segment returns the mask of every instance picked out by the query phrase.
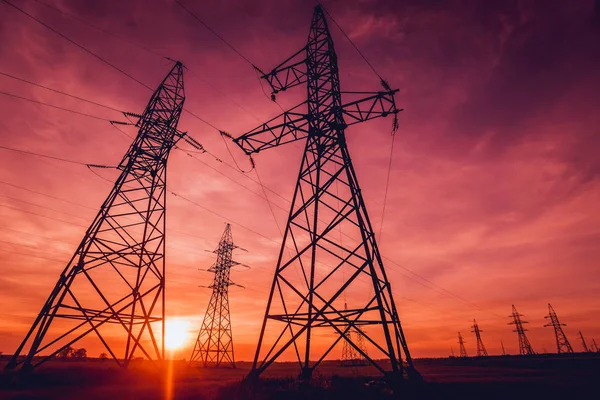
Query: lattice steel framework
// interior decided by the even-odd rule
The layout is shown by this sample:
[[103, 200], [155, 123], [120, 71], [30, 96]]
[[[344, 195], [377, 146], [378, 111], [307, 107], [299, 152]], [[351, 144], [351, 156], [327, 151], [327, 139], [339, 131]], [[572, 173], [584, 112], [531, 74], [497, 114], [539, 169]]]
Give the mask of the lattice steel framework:
[[468, 353], [467, 353], [464, 340], [460, 332], [458, 332], [459, 353], [459, 354], [461, 358], [466, 358], [468, 357]]
[[[183, 65], [178, 62], [156, 90], [138, 121], [139, 132], [118, 167], [121, 173], [78, 247], [62, 273], [32, 326], [7, 367], [29, 369], [36, 367], [89, 334], [95, 334], [115, 361], [121, 366], [127, 366], [136, 354], [151, 359], [164, 359], [165, 277], [165, 236], [167, 160], [171, 150], [182, 135], [177, 129], [185, 98], [183, 84]], [[21, 356], [28, 344], [29, 350]]]
[[190, 360], [190, 365], [200, 364], [204, 367], [212, 366], [219, 367], [225, 363], [234, 368], [235, 363], [228, 294], [229, 287], [234, 284], [230, 278], [231, 267], [240, 264], [232, 260], [232, 251], [237, 248], [233, 242], [230, 224], [227, 224], [224, 232], [216, 250], [217, 258], [215, 264], [208, 270], [216, 275], [210, 286], [212, 293]]
[[[401, 358], [403, 352], [408, 365], [406, 372], [418, 376], [414, 369], [373, 230], [346, 144], [345, 130], [348, 126], [392, 114], [395, 126], [397, 110], [394, 98], [396, 92], [383, 80], [383, 91], [368, 93], [347, 92], [346, 96], [363, 97], [342, 103], [336, 53], [322, 9], [315, 7], [307, 45], [262, 77], [270, 84], [274, 94], [307, 83], [308, 100], [234, 140], [248, 155], [306, 138], [301, 165], [260, 335], [250, 377], [257, 377], [277, 359], [283, 355], [296, 358], [300, 365], [300, 379], [310, 379], [312, 372], [343, 338], [372, 365], [383, 373], [388, 373], [380, 359], [388, 359], [393, 375], [402, 376], [405, 371]], [[357, 330], [377, 353], [378, 359], [364, 352], [353, 339], [348, 340], [347, 332]], [[346, 311], [342, 298], [345, 291], [352, 302]], [[339, 229], [345, 237], [342, 243], [335, 234]], [[340, 284], [343, 267], [350, 271]], [[315, 347], [312, 342], [316, 335], [320, 339]], [[369, 325], [368, 335], [363, 329]]]
[[512, 313], [510, 317], [514, 320], [509, 323], [509, 325], [515, 325], [515, 330], [512, 331], [518, 333], [519, 345], [519, 353], [522, 355], [531, 355], [536, 354], [531, 345], [525, 333], [527, 331], [522, 325], [529, 322], [520, 320], [522, 315], [523, 314], [519, 314], [514, 305], [512, 305]]
[[566, 353], [573, 353], [572, 347], [563, 331], [562, 326], [566, 326], [566, 324], [560, 323], [556, 313], [550, 303], [548, 306], [549, 314], [545, 318], [550, 318], [550, 322], [543, 327], [553, 327], [555, 335], [557, 347], [557, 354]]
[[481, 338], [481, 331], [475, 319], [474, 318], [472, 329], [473, 327], [472, 333], [475, 333], [477, 345], [477, 353], [476, 351], [477, 357], [489, 356]]
[[[342, 348], [341, 365], [344, 366], [361, 366], [368, 365], [367, 360], [357, 351], [354, 348], [350, 343], [354, 341], [353, 337], [356, 336], [355, 342], [358, 347], [362, 350], [362, 353], [367, 354], [367, 350], [364, 342], [364, 338], [361, 332], [357, 330], [351, 330], [346, 333], [347, 338], [344, 340]], [[347, 306], [345, 306], [344, 310], [347, 310]]]
[[579, 333], [580, 338], [584, 352], [592, 352], [592, 349], [588, 347], [588, 346], [584, 337], [581, 331], [577, 332]]

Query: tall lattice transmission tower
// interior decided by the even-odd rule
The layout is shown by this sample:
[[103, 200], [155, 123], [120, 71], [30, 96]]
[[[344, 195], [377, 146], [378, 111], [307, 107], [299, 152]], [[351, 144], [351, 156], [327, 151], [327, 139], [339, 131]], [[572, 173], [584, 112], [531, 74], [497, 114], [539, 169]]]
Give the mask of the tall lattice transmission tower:
[[578, 334], [579, 334], [582, 345], [584, 352], [592, 352], [592, 351], [588, 346], [584, 337], [581, 331], [579, 331]]
[[464, 340], [460, 332], [458, 332], [459, 353], [459, 356], [462, 358], [466, 358], [468, 357], [468, 353], [467, 353]]
[[[361, 331], [354, 329], [346, 333], [347, 339], [346, 337], [343, 343], [342, 349], [341, 366], [359, 366], [368, 365], [367, 361], [362, 354], [368, 354], [364, 341], [364, 337]], [[354, 341], [353, 337], [355, 337], [355, 342], [358, 348], [361, 349], [361, 352], [356, 351], [354, 347], [350, 343]], [[347, 309], [347, 306], [344, 307]]]
[[475, 333], [477, 345], [477, 357], [488, 356], [488, 354], [481, 337], [481, 331], [475, 319], [474, 318], [472, 328], [473, 328], [472, 332]]
[[216, 263], [208, 270], [215, 274], [213, 282], [209, 287], [213, 290], [190, 360], [190, 364], [200, 364], [204, 367], [211, 366], [217, 367], [225, 365], [235, 368], [234, 350], [228, 297], [229, 287], [236, 284], [230, 280], [231, 268], [240, 264], [232, 259], [233, 249], [239, 248], [234, 244], [230, 224], [227, 224], [217, 248], [214, 252], [217, 256]]
[[[349, 126], [379, 117], [392, 116], [396, 127], [395, 91], [382, 79], [383, 90], [366, 94], [362, 92], [345, 92], [344, 97], [352, 100], [343, 103], [336, 54], [323, 9], [316, 6], [306, 45], [262, 77], [272, 88], [274, 94], [306, 83], [308, 99], [297, 106], [234, 140], [248, 155], [300, 140], [306, 141], [291, 207], [265, 313], [250, 377], [256, 378], [284, 353], [298, 361], [302, 381], [310, 379], [312, 372], [330, 353], [343, 338], [374, 367], [386, 375], [420, 377], [413, 365], [379, 250], [346, 143], [345, 130]], [[353, 337], [350, 341], [346, 333], [358, 328], [376, 354], [365, 354]], [[352, 302], [348, 309], [344, 308], [343, 293], [347, 293]], [[338, 231], [344, 232], [343, 244], [336, 235]], [[339, 278], [344, 270], [349, 271], [341, 284]], [[312, 346], [314, 337], [318, 337], [319, 347]], [[407, 368], [402, 364], [402, 355], [406, 358]], [[368, 332], [360, 328], [369, 325]]]
[[183, 135], [177, 128], [185, 97], [183, 83], [183, 65], [177, 62], [152, 96], [142, 115], [136, 115], [139, 132], [118, 167], [121, 171], [112, 189], [56, 283], [29, 331], [7, 366], [11, 369], [20, 366], [24, 369], [31, 369], [50, 359], [64, 349], [90, 334], [96, 335], [109, 354], [120, 366], [127, 366], [136, 354], [151, 359], [162, 359], [164, 354], [165, 306], [165, 231], [167, 160], [172, 148]]
[[535, 353], [527, 337], [525, 332], [528, 331], [522, 325], [529, 322], [521, 320], [522, 314], [519, 314], [516, 308], [513, 303], [512, 308], [512, 313], [510, 317], [513, 319], [508, 325], [515, 325], [515, 330], [512, 331], [518, 333], [519, 347], [519, 354], [524, 355], [531, 355], [535, 354]]
[[550, 322], [543, 327], [553, 327], [556, 339], [557, 349], [558, 354], [565, 353], [573, 353], [572, 347], [563, 331], [562, 326], [566, 326], [566, 324], [562, 324], [559, 320], [556, 313], [550, 304], [548, 304], [549, 314], [545, 318], [550, 318]]

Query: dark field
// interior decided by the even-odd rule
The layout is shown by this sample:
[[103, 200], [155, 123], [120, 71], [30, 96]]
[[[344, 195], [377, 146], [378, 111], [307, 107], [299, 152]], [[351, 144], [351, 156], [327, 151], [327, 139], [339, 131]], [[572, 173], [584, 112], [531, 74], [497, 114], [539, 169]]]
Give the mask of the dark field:
[[393, 394], [394, 385], [388, 384], [369, 367], [343, 368], [334, 362], [327, 363], [314, 374], [314, 383], [309, 387], [300, 387], [291, 377], [297, 375], [297, 365], [284, 363], [274, 365], [259, 384], [251, 388], [241, 382], [249, 370], [250, 363], [239, 363], [237, 369], [188, 369], [185, 363], [176, 361], [161, 371], [147, 362], [136, 362], [127, 370], [119, 370], [110, 361], [60, 362], [49, 362], [29, 377], [17, 379], [14, 374], [4, 373], [0, 376], [0, 399], [114, 399], [305, 399], [451, 399], [597, 399], [598, 381], [600, 374], [600, 356], [583, 354], [569, 357], [546, 356], [530, 357], [493, 357], [477, 359], [430, 359], [416, 360], [416, 366], [425, 379], [423, 383], [400, 383]]

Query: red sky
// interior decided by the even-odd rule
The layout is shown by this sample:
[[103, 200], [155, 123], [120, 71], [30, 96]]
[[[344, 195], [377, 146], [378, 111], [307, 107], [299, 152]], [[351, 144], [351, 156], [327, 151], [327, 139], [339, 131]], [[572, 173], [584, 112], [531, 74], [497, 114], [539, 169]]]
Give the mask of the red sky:
[[[581, 349], [575, 333], [600, 340], [599, 268], [600, 127], [600, 19], [595, 1], [361, 1], [325, 1], [326, 7], [385, 79], [401, 90], [396, 100], [403, 109], [393, 160], [385, 222], [380, 246], [411, 351], [415, 357], [448, 355], [460, 329], [472, 354], [475, 350], [471, 322], [477, 318], [489, 353], [499, 353], [502, 339], [509, 353], [517, 352], [517, 338], [507, 323], [513, 302], [529, 323], [529, 338], [536, 351], [554, 351], [553, 332], [543, 327], [548, 301], [553, 304], [575, 349]], [[13, 353], [112, 185], [80, 166], [0, 150], [0, 352]], [[186, 64], [186, 107], [235, 137], [282, 112], [265, 96], [251, 67], [171, 1], [91, 1], [52, 1], [57, 8]], [[234, 241], [250, 253], [238, 253], [236, 259], [252, 266], [252, 270], [233, 273], [233, 280], [248, 289], [231, 289], [231, 308], [237, 359], [252, 357], [281, 238], [259, 185], [206, 154], [199, 161], [175, 150], [169, 160], [169, 188], [232, 220]], [[2, 2], [0, 12], [0, 71], [122, 109], [141, 113], [150, 95], [147, 90]], [[0, 95], [0, 145], [98, 164], [117, 164], [128, 147], [128, 140], [107, 123]], [[184, 2], [254, 63], [266, 71], [305, 45], [314, 3], [303, 1], [222, 1]], [[177, 198], [169, 197], [167, 290], [169, 315], [190, 321], [190, 345], [179, 354], [187, 357], [208, 301], [209, 274], [197, 270], [214, 262], [211, 254], [224, 228], [224, 219]], [[70, 19], [32, 0], [13, 0], [18, 5], [150, 86], [157, 86], [171, 66], [166, 60]], [[389, 118], [350, 127], [346, 138], [375, 230], [379, 231], [391, 139]], [[259, 154], [255, 159], [263, 184], [290, 200], [302, 151], [293, 145]], [[379, 90], [378, 80], [334, 25], [330, 25], [339, 57], [341, 90]], [[111, 119], [120, 119], [119, 114], [0, 76], [0, 90]], [[184, 113], [180, 125], [220, 159], [232, 161], [216, 131]], [[279, 95], [277, 100], [286, 109], [302, 101], [305, 91], [299, 88]], [[269, 192], [279, 226], [284, 226], [289, 203]], [[248, 166], [240, 151], [233, 149], [239, 163]], [[99, 171], [102, 176], [113, 181], [115, 172]], [[89, 343], [91, 356], [101, 349]]]

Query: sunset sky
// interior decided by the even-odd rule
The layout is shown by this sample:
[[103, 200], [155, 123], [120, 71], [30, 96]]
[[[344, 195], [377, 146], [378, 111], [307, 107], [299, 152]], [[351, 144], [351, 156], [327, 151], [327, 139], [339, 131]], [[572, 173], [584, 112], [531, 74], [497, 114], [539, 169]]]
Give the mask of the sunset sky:
[[[469, 330], [476, 317], [489, 353], [499, 355], [501, 339], [509, 353], [518, 353], [517, 337], [508, 324], [512, 303], [525, 316], [530, 340], [535, 351], [555, 351], [553, 331], [543, 327], [549, 301], [553, 305], [575, 350], [582, 350], [576, 332], [600, 342], [600, 268], [600, 158], [600, 1], [557, 1], [326, 0], [324, 5], [383, 77], [400, 90], [395, 101], [405, 110], [400, 114], [380, 247], [409, 345], [414, 357], [447, 356], [452, 345], [457, 353], [457, 330], [466, 338], [468, 352], [475, 353], [475, 337]], [[300, 163], [302, 146], [287, 145], [255, 156], [258, 173], [267, 190], [277, 220], [275, 224], [254, 170], [245, 176], [227, 165], [234, 163], [217, 131], [185, 113], [178, 127], [194, 136], [212, 154], [190, 156], [174, 149], [169, 160], [168, 184], [173, 191], [196, 202], [201, 208], [174, 196], [168, 196], [167, 277], [167, 317], [183, 321], [189, 332], [187, 344], [176, 356], [188, 358], [208, 302], [211, 274], [201, 271], [214, 263], [213, 251], [227, 222], [231, 222], [234, 241], [249, 252], [235, 252], [235, 258], [253, 269], [233, 271], [232, 280], [247, 288], [231, 288], [230, 298], [236, 359], [252, 358], [281, 241], [278, 225], [284, 227]], [[46, 0], [42, 1], [125, 39], [117, 39], [32, 0], [11, 1], [152, 88], [159, 84], [173, 64], [153, 52], [181, 61], [189, 68], [185, 73], [186, 108], [236, 137], [281, 113], [280, 107], [267, 98], [251, 66], [172, 1], [122, 1]], [[95, 170], [99, 177], [83, 166], [0, 150], [0, 352], [11, 355], [25, 334], [118, 175], [112, 170]], [[0, 2], [0, 71], [122, 110], [142, 113], [151, 92], [6, 4]], [[0, 145], [88, 163], [117, 165], [131, 141], [108, 123], [0, 94]], [[296, 0], [231, 0], [186, 2], [188, 6], [253, 63], [267, 71], [305, 45], [315, 2]], [[379, 233], [392, 135], [390, 118], [352, 126], [346, 131], [348, 145], [375, 231]], [[379, 91], [378, 79], [334, 24], [330, 25], [338, 56], [342, 90]], [[0, 75], [0, 91], [109, 119], [124, 120], [120, 114]], [[278, 94], [278, 103], [286, 110], [306, 99], [305, 87]], [[230, 145], [232, 153], [242, 168], [250, 167], [242, 152]], [[102, 351], [99, 341], [84, 342], [91, 357]]]

